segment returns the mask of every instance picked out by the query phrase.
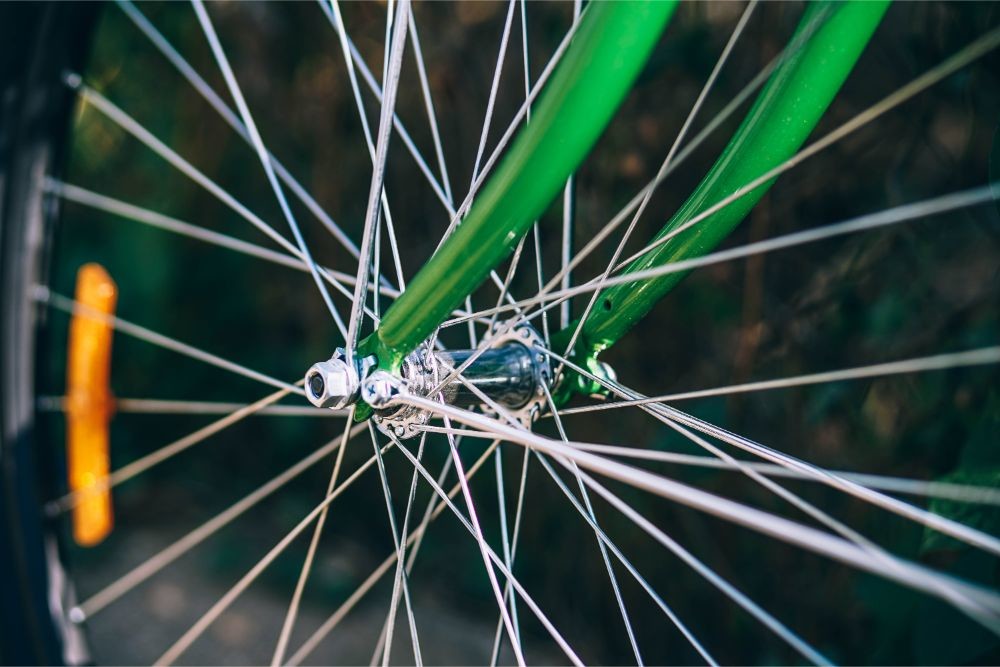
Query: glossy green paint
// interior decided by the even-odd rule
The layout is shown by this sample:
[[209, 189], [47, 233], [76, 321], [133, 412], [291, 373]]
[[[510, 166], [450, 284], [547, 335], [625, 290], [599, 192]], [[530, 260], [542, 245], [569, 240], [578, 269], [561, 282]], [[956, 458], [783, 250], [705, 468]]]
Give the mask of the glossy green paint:
[[428, 338], [459, 304], [487, 278], [491, 269], [512, 253], [522, 235], [553, 200], [565, 182], [592, 147], [632, 85], [677, 5], [672, 1], [594, 2], [586, 10], [574, 38], [532, 110], [531, 121], [520, 133], [478, 195], [463, 222], [407, 286], [406, 290], [386, 311], [377, 330], [358, 345], [362, 354], [376, 354], [380, 367], [395, 371], [403, 357]]
[[[887, 9], [888, 1], [854, 1], [846, 2], [813, 2], [805, 13], [796, 34], [807, 28], [815, 32], [795, 54], [775, 70], [746, 118], [701, 184], [656, 236], [657, 240], [792, 156], [799, 150], [851, 71]], [[620, 338], [687, 274], [678, 273], [611, 287], [600, 294], [597, 304], [586, 320], [572, 356], [583, 365]], [[716, 247], [749, 212], [771, 186], [773, 179], [729, 204], [631, 263], [623, 272], [634, 272], [704, 255]], [[576, 321], [555, 338], [567, 346]], [[592, 391], [595, 387], [581, 381], [577, 391]], [[822, 13], [829, 13], [816, 28], [814, 20]]]

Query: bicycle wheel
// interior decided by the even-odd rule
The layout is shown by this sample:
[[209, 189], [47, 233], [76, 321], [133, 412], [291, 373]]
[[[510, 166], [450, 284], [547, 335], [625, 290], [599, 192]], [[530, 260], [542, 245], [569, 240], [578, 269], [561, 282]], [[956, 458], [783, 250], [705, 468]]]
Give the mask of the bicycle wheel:
[[[73, 6], [9, 7], [10, 53], [31, 53], [5, 73], [3, 124], [3, 461], [5, 661], [82, 663], [585, 662], [988, 662], [996, 659], [1000, 616], [996, 432], [1000, 224], [990, 170], [998, 116], [998, 11], [991, 5], [866, 5], [860, 3], [679, 5], [529, 4], [305, 4], [161, 5]], [[113, 331], [108, 465], [80, 487], [73, 419], [107, 408], [79, 407], [73, 372], [77, 328], [90, 322]], [[756, 129], [784, 90], [818, 99], [793, 139]], [[117, 283], [117, 309], [102, 316], [79, 296], [94, 261]], [[541, 212], [499, 195], [508, 175], [529, 191], [546, 179], [559, 183], [556, 201]], [[110, 498], [113, 513], [84, 508], [91, 495]], [[412, 342], [378, 346], [406, 327]]]

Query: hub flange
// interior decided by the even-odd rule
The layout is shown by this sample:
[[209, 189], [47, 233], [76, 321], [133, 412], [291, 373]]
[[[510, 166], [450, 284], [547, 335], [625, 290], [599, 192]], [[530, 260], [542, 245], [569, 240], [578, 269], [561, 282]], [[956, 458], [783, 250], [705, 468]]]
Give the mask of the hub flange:
[[[505, 331], [498, 325], [479, 350], [429, 350], [423, 345], [405, 358], [396, 377], [400, 386], [405, 386], [407, 392], [422, 396], [436, 396], [448, 404], [464, 407], [476, 407], [496, 416], [498, 407], [528, 426], [545, 404], [545, 388], [552, 382], [552, 370], [548, 356], [541, 351], [543, 340], [533, 327], [522, 325]], [[314, 364], [305, 375], [306, 395], [315, 406], [338, 409], [363, 401], [374, 409], [373, 418], [380, 428], [401, 438], [413, 437], [420, 432], [419, 427], [430, 420], [431, 412], [405, 405], [381, 408], [377, 386], [365, 386], [378, 363], [374, 357], [363, 358], [353, 365], [348, 362], [342, 348], [338, 348], [330, 360]], [[459, 368], [461, 377], [455, 375]]]

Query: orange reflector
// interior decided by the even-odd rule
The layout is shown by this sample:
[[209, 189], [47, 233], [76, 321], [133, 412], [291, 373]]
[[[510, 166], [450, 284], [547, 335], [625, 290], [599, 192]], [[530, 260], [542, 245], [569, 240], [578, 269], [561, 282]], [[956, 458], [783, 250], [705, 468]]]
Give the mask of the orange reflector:
[[111, 531], [113, 524], [111, 493], [106, 484], [110, 466], [109, 447], [109, 423], [113, 409], [113, 400], [110, 389], [110, 372], [112, 327], [93, 313], [112, 315], [116, 307], [117, 287], [105, 269], [98, 264], [90, 263], [81, 267], [77, 275], [75, 299], [84, 307], [73, 314], [70, 326], [68, 351], [66, 396], [68, 481], [71, 492], [80, 492], [72, 512], [74, 540], [80, 545], [91, 546], [101, 542]]

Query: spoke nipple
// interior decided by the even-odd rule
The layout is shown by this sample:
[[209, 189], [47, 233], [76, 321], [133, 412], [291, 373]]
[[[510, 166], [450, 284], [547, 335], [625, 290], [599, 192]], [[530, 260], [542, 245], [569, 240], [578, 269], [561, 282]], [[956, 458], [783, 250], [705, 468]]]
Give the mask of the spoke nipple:
[[78, 73], [67, 70], [62, 73], [63, 82], [69, 87], [74, 90], [78, 90], [82, 84], [82, 78]]

